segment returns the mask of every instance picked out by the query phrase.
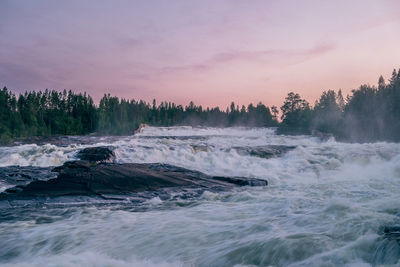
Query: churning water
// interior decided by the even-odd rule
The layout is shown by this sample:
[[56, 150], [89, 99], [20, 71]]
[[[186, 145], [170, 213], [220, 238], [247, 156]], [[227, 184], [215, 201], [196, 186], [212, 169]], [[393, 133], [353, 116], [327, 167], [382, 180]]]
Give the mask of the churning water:
[[[110, 145], [116, 148], [117, 161], [142, 163], [155, 162], [167, 163], [214, 175], [255, 177], [268, 180], [268, 187], [246, 187], [230, 192], [217, 193], [205, 192], [200, 198], [163, 201], [159, 198], [151, 199], [140, 208], [127, 204], [95, 205], [91, 203], [76, 205], [30, 205], [0, 209], [0, 265], [43, 266], [237, 266], [352, 266], [400, 265], [400, 247], [397, 240], [386, 239], [382, 234], [383, 226], [400, 225], [400, 144], [388, 143], [356, 144], [341, 143], [331, 140], [324, 141], [308, 136], [277, 136], [272, 129], [227, 128], [223, 129], [182, 127], [159, 128], [147, 127], [139, 134], [128, 137], [112, 138], [98, 138], [90, 144], [71, 143], [63, 146], [53, 144], [39, 145], [24, 145], [0, 148], [0, 166], [56, 166], [74, 158], [79, 149], [89, 146]], [[296, 147], [284, 154], [272, 158], [242, 153], [236, 147], [249, 148], [269, 145], [292, 146]], [[13, 185], [0, 180], [0, 191]]]

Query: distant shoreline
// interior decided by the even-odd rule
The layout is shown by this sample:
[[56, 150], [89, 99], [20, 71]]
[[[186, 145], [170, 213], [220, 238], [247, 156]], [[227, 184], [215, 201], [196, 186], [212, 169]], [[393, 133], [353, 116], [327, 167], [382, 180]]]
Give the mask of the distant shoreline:
[[33, 91], [22, 94], [17, 97], [5, 87], [0, 92], [0, 143], [6, 144], [19, 138], [31, 138], [53, 136], [65, 136], [96, 135], [107, 136], [132, 134], [144, 125], [159, 126], [200, 125], [210, 127], [230, 127], [234, 126], [253, 127], [277, 127], [277, 134], [294, 135], [302, 135], [333, 136], [338, 140], [350, 142], [374, 142], [379, 141], [400, 142], [400, 71], [394, 70], [391, 78], [387, 81], [381, 76], [378, 82], [378, 86], [362, 85], [345, 98], [340, 91], [336, 92], [332, 90], [324, 91], [313, 107], [297, 93], [289, 92], [279, 112], [277, 106], [268, 107], [261, 103], [240, 107], [233, 102], [225, 111], [218, 108], [206, 108], [196, 105], [191, 101], [186, 107], [169, 102], [161, 102], [158, 106], [155, 99], [152, 104], [142, 101], [121, 99], [108, 94], [103, 97], [98, 106], [94, 104], [92, 98], [85, 93], [75, 93], [71, 91]]

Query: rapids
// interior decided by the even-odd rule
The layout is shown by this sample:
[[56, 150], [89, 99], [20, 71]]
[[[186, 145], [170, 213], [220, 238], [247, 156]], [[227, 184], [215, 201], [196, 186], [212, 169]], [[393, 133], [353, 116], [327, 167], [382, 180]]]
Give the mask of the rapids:
[[[0, 148], [0, 167], [20, 166], [48, 167], [61, 165], [66, 161], [75, 159], [80, 148], [94, 146], [111, 146], [115, 148], [116, 161], [122, 163], [166, 163], [216, 176], [243, 176], [268, 180], [268, 187], [246, 187], [230, 192], [214, 193], [205, 191], [200, 198], [169, 201], [154, 198], [139, 206], [127, 203], [63, 205], [22, 205], [14, 208], [0, 207], [0, 265], [41, 266], [257, 266], [372, 266], [400, 264], [400, 247], [398, 241], [383, 238], [383, 226], [400, 225], [400, 144], [384, 143], [349, 144], [307, 136], [278, 136], [271, 128], [238, 128], [146, 127], [137, 135], [111, 138], [95, 137], [73, 137], [67, 143], [29, 144]], [[247, 149], [262, 146], [290, 146], [294, 148], [274, 157], [265, 157], [243, 153]], [[0, 192], [14, 185], [10, 180], [0, 180]]]

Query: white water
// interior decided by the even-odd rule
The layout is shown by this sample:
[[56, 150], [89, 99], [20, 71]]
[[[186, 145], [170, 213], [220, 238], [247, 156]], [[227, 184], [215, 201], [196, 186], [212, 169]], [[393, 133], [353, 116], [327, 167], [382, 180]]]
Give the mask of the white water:
[[[199, 200], [183, 200], [167, 203], [155, 198], [147, 202], [148, 210], [139, 212], [127, 207], [74, 207], [24, 211], [29, 215], [22, 220], [14, 219], [0, 223], [0, 264], [71, 266], [151, 266], [156, 265], [175, 266], [179, 265], [210, 266], [254, 265], [288, 266], [340, 266], [399, 265], [400, 249], [396, 241], [384, 240], [379, 233], [382, 226], [400, 224], [400, 144], [386, 143], [362, 144], [345, 144], [331, 140], [323, 142], [316, 138], [305, 136], [288, 137], [275, 135], [273, 129], [256, 129], [234, 128], [221, 129], [184, 127], [158, 128], [147, 127], [138, 135], [122, 138], [112, 143], [101, 142], [91, 146], [108, 145], [116, 146], [117, 162], [163, 162], [215, 175], [230, 175], [262, 178], [269, 180], [269, 186], [264, 188], [245, 188], [236, 192], [216, 193], [206, 192]], [[23, 145], [15, 147], [0, 148], [0, 166], [18, 165], [25, 166], [55, 166], [74, 158], [76, 152], [84, 146], [74, 145], [63, 147], [52, 145]], [[266, 159], [237, 153], [231, 147], [247, 147], [263, 145], [294, 145], [298, 147], [279, 158]]]

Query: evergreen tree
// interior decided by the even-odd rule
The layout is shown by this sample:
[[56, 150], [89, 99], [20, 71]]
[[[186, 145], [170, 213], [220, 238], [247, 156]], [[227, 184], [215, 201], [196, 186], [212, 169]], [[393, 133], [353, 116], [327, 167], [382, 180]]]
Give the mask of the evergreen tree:
[[334, 90], [329, 90], [324, 92], [314, 106], [312, 124], [312, 130], [324, 133], [331, 133], [337, 136], [342, 136], [341, 130], [342, 118], [342, 111], [339, 103], [343, 100], [341, 96], [336, 94]]
[[33, 136], [60, 135], [83, 135], [96, 132], [100, 134], [132, 134], [142, 123], [159, 126], [183, 125], [225, 127], [230, 126], [265, 127], [278, 126], [278, 133], [289, 134], [307, 134], [315, 132], [331, 133], [340, 139], [354, 141], [376, 141], [381, 140], [400, 141], [400, 72], [395, 69], [387, 83], [381, 75], [377, 86], [363, 85], [344, 100], [341, 90], [337, 93], [331, 90], [325, 91], [312, 108], [307, 101], [301, 98], [299, 94], [290, 92], [286, 98], [281, 108], [281, 124], [277, 121], [278, 109], [274, 106], [270, 108], [260, 102], [255, 106], [251, 103], [246, 107], [237, 105], [233, 102], [224, 111], [217, 108], [205, 108], [198, 106], [192, 101], [185, 107], [169, 102], [162, 102], [157, 106], [155, 98], [151, 104], [144, 101], [126, 100], [105, 93], [97, 108], [90, 96], [85, 93], [76, 93], [64, 90], [60, 92], [52, 90], [24, 92], [17, 97], [5, 87], [0, 92], [0, 142], [7, 143], [13, 138]]
[[282, 113], [281, 117], [282, 121], [278, 129], [278, 133], [289, 134], [307, 134], [311, 133], [311, 128], [312, 112], [309, 103], [305, 100], [301, 98], [299, 94], [296, 94], [291, 91], [285, 99], [284, 103], [281, 108]]

